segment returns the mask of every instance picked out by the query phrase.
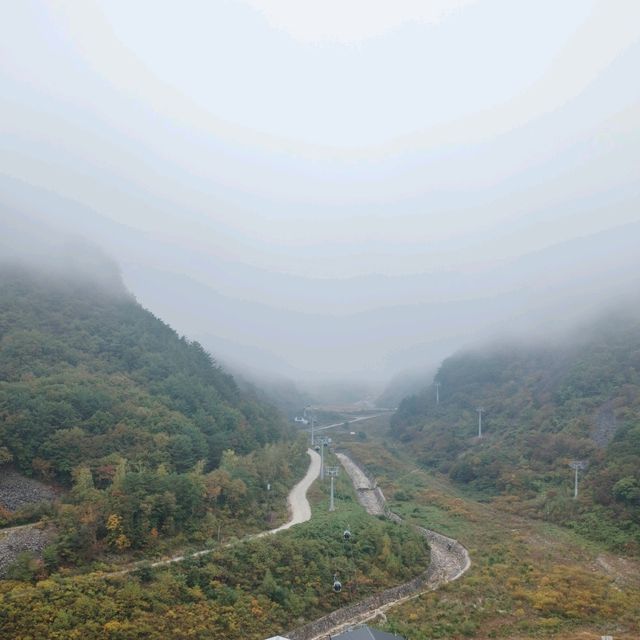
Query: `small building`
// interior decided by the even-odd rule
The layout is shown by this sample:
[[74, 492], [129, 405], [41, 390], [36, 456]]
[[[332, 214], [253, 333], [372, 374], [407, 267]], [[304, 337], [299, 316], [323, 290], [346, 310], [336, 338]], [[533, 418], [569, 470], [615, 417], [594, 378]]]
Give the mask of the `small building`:
[[401, 636], [373, 629], [366, 625], [353, 627], [339, 634], [330, 636], [331, 640], [404, 640]]

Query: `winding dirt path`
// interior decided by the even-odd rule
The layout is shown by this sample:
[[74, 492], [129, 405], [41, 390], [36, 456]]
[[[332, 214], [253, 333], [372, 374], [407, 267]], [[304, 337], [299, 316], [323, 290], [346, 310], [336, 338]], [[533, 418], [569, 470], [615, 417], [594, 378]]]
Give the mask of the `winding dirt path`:
[[[290, 516], [288, 521], [282, 525], [274, 529], [255, 534], [248, 535], [233, 543], [228, 543], [224, 546], [268, 536], [296, 525], [308, 521], [311, 517], [311, 508], [306, 495], [308, 490], [319, 474], [321, 459], [319, 454], [312, 449], [308, 449], [307, 453], [311, 459], [306, 475], [293, 488], [289, 494], [288, 498], [289, 512]], [[176, 555], [169, 558], [157, 561], [150, 564], [153, 568], [166, 566], [173, 563], [184, 561], [185, 559], [198, 557], [209, 554], [219, 547], [214, 547], [182, 555]], [[139, 566], [139, 562], [137, 565], [108, 575], [122, 575], [130, 572]]]
[[[293, 488], [288, 496], [289, 520], [277, 528], [259, 533], [246, 536], [235, 542], [226, 544], [225, 546], [274, 534], [298, 524], [306, 522], [311, 519], [311, 508], [306, 495], [309, 488], [319, 475], [321, 461], [320, 454], [309, 448], [307, 452], [310, 458], [310, 464], [304, 477]], [[147, 564], [146, 560], [133, 563], [117, 571], [98, 574], [102, 577], [112, 577], [125, 575], [143, 566], [149, 566], [153, 568], [161, 567], [212, 553], [218, 546], [184, 554], [179, 554]], [[40, 535], [39, 523], [33, 523], [4, 529], [0, 529], [0, 553], [4, 542], [15, 548], [14, 538], [20, 533], [27, 532]], [[25, 549], [34, 548], [35, 543], [29, 538], [28, 543]], [[0, 570], [5, 564], [10, 565], [10, 561], [2, 562], [0, 556]]]
[[319, 454], [312, 449], [308, 449], [307, 452], [311, 459], [309, 468], [304, 478], [294, 486], [289, 495], [288, 500], [290, 519], [284, 524], [274, 529], [257, 534], [253, 537], [261, 537], [273, 534], [291, 527], [308, 521], [311, 517], [311, 508], [306, 495], [308, 490], [320, 473], [321, 458]]
[[[428, 539], [431, 551], [431, 560], [428, 568], [416, 578], [402, 585], [386, 590], [359, 603], [345, 607], [291, 632], [288, 636], [291, 640], [324, 640], [351, 626], [364, 623], [378, 617], [385, 617], [384, 612], [393, 607], [415, 598], [444, 584], [456, 580], [470, 568], [471, 562], [468, 552], [458, 541], [422, 527], [415, 528]], [[345, 454], [337, 453], [338, 458], [350, 477], [357, 492], [358, 499], [370, 515], [386, 514], [389, 518], [398, 522], [402, 521], [401, 517], [387, 509], [383, 493], [358, 465]]]
[[[310, 486], [319, 475], [320, 467], [320, 454], [309, 448], [307, 452], [310, 458], [309, 467], [303, 479], [294, 486], [288, 496], [289, 514], [289, 521], [277, 528], [259, 533], [246, 536], [234, 542], [222, 546], [226, 547], [245, 541], [270, 535], [307, 521], [311, 518], [311, 509], [306, 494]], [[150, 563], [143, 561], [133, 563], [117, 571], [109, 572], [97, 572], [93, 575], [105, 578], [125, 575], [143, 566], [149, 566], [153, 568], [161, 567], [209, 554], [220, 547], [216, 546], [189, 553], [176, 555]], [[30, 524], [8, 529], [0, 530], [0, 534], [16, 532], [21, 529], [32, 529], [38, 525]]]

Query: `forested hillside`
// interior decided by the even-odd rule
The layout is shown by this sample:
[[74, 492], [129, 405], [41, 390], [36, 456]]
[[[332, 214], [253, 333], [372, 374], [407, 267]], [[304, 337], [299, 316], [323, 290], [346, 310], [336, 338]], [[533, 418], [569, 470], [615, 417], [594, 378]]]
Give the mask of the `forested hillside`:
[[[224, 372], [198, 343], [187, 341], [137, 303], [114, 278], [102, 279], [80, 273], [60, 275], [13, 266], [0, 268], [0, 464], [10, 462], [22, 473], [71, 489], [56, 514], [60, 535], [58, 556], [74, 559], [91, 556], [102, 546], [120, 550], [151, 547], [164, 537], [180, 533], [208, 537], [215, 528], [212, 516], [257, 519], [268, 517], [262, 494], [268, 482], [273, 483], [272, 504], [283, 504], [289, 468], [305, 458], [302, 446], [292, 453], [288, 428], [277, 410], [238, 390], [233, 378]], [[272, 477], [276, 466], [280, 469], [278, 478]], [[11, 516], [0, 512], [0, 520]]]
[[[640, 315], [632, 311], [609, 314], [590, 326], [581, 328], [570, 341], [525, 346], [511, 344], [460, 353], [445, 360], [434, 379], [440, 383], [440, 401], [437, 405], [435, 383], [420, 394], [403, 400], [392, 422], [393, 436], [419, 450], [422, 464], [448, 474], [453, 479], [494, 498], [505, 508], [569, 525], [616, 548], [640, 553]], [[586, 467], [580, 474], [579, 499], [573, 500], [574, 478], [569, 461], [585, 461]], [[483, 436], [478, 438], [478, 407], [484, 408], [482, 415]]]

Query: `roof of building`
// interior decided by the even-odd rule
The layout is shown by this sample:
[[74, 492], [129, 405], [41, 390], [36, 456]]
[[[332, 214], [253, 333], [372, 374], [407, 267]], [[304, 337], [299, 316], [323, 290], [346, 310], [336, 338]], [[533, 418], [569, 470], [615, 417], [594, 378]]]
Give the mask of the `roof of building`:
[[351, 629], [334, 636], [331, 636], [331, 640], [404, 640], [399, 636], [386, 632], [373, 629], [367, 626], [359, 626]]

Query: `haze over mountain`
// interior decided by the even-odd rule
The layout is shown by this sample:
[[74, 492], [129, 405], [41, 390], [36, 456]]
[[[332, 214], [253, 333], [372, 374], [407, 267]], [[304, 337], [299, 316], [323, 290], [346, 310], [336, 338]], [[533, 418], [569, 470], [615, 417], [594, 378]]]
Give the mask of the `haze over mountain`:
[[[72, 203], [4, 180], [3, 184], [14, 199], [10, 209], [4, 209], [4, 218], [10, 222], [2, 241], [4, 255], [27, 255], [29, 260], [46, 262], [49, 252], [74, 251], [59, 230], [96, 238], [120, 257], [124, 280], [140, 301], [185, 334], [200, 341], [221, 359], [262, 378], [271, 375], [301, 379], [306, 382], [339, 378], [360, 379], [379, 383], [406, 369], [432, 367], [457, 348], [503, 334], [534, 337], [568, 330], [578, 322], [619, 301], [640, 284], [640, 222], [573, 239], [496, 265], [484, 265], [470, 272], [451, 271], [406, 275], [373, 274], [343, 279], [311, 279], [233, 265], [212, 259], [202, 265], [208, 270], [210, 281], [180, 271], [170, 247], [157, 246], [158, 256], [153, 260], [154, 240], [80, 208], [74, 220]], [[162, 265], [162, 254], [175, 261]], [[151, 256], [143, 263], [138, 256]]]
[[[425, 466], [439, 469], [461, 484], [469, 484], [494, 496], [501, 495], [508, 509], [567, 524], [587, 536], [636, 554], [640, 548], [640, 418], [640, 300], [637, 293], [624, 306], [578, 328], [570, 339], [541, 341], [537, 344], [504, 341], [457, 353], [443, 361], [435, 375], [439, 389], [425, 379], [422, 392], [404, 399], [393, 416], [390, 434], [409, 445]], [[578, 510], [566, 476], [570, 461], [583, 462], [582, 501]]]
[[461, 1], [429, 3], [403, 2], [393, 9], [370, 3], [325, 3], [322, 11], [289, 3], [188, 3], [188, 10], [170, 5], [87, 2], [77, 6], [19, 3], [0, 27], [3, 42], [0, 169], [2, 252], [41, 259], [69, 234], [94, 241], [120, 264], [124, 281], [140, 302], [225, 361], [249, 371], [311, 381], [363, 379], [379, 385], [400, 370], [432, 367], [459, 346], [497, 334], [560, 331], [638, 286], [640, 234], [640, 85], [634, 80], [640, 60], [640, 9], [635, 2], [514, 3]]

